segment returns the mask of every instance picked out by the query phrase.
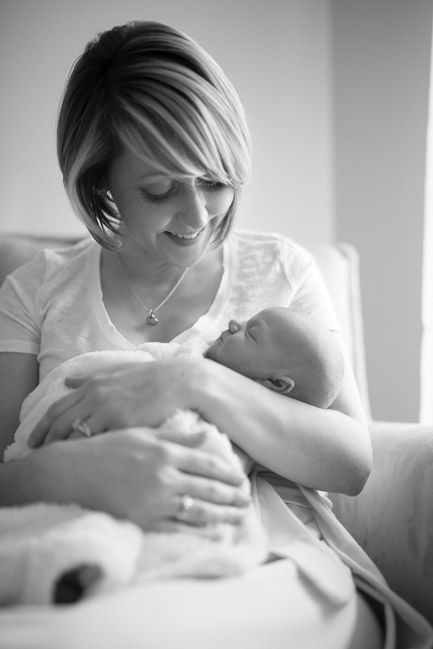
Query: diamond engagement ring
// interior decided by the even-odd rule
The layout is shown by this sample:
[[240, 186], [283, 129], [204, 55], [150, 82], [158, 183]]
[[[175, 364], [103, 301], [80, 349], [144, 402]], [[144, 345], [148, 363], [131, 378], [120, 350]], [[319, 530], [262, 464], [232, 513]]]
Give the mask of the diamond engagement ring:
[[176, 515], [176, 519], [179, 521], [187, 521], [189, 517], [189, 514], [194, 505], [194, 499], [190, 495], [186, 494], [180, 498], [179, 509]]
[[78, 417], [72, 424], [72, 430], [80, 433], [84, 436], [87, 437], [91, 437], [92, 435], [92, 431], [89, 425], [84, 421], [81, 421]]

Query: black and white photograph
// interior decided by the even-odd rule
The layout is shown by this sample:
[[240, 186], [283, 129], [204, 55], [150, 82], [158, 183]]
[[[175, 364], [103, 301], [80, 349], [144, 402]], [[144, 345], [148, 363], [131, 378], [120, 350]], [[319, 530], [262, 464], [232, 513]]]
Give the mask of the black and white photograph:
[[433, 0], [0, 0], [0, 649], [433, 649]]

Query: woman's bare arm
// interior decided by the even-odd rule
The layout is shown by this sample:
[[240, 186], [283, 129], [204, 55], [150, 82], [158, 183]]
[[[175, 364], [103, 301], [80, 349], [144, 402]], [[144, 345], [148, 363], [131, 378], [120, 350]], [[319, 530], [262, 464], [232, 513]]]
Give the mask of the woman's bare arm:
[[324, 410], [273, 392], [226, 368], [216, 364], [212, 372], [206, 373], [207, 380], [200, 374], [195, 382], [196, 406], [204, 416], [215, 424], [254, 459], [279, 474], [302, 485], [327, 491], [355, 494], [362, 489], [371, 469], [372, 455], [369, 431], [352, 372], [346, 361], [346, 371], [339, 395], [330, 408]]
[[1, 352], [0, 357], [0, 506], [13, 505], [19, 505], [32, 500], [32, 488], [29, 484], [26, 462], [19, 462], [3, 463], [4, 450], [14, 441], [14, 435], [19, 423], [19, 416], [22, 404], [25, 398], [38, 384], [38, 364], [36, 355], [23, 353]]
[[3, 455], [5, 448], [13, 442], [14, 435], [19, 423], [19, 416], [22, 404], [25, 398], [38, 385], [38, 364], [36, 355], [23, 353], [2, 352], [0, 355], [0, 462], [3, 462]]
[[65, 437], [76, 417], [90, 421], [94, 431], [133, 426], [157, 426], [178, 408], [193, 408], [225, 433], [254, 460], [285, 477], [300, 484], [323, 490], [354, 494], [361, 490], [371, 469], [372, 456], [369, 434], [355, 382], [348, 364], [340, 394], [330, 409], [323, 410], [278, 394], [223, 366], [204, 358], [191, 357], [120, 366], [114, 371], [72, 381], [71, 387], [77, 388], [54, 405], [34, 430], [36, 445]]

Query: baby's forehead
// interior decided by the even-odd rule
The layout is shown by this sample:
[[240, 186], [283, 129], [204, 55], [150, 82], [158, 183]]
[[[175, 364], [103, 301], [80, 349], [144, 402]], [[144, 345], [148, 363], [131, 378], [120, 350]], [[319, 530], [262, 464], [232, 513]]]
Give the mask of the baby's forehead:
[[309, 344], [316, 335], [316, 331], [312, 322], [305, 316], [286, 307], [270, 307], [259, 312], [256, 316], [251, 318], [251, 323], [255, 322], [260, 323], [266, 331], [266, 340], [270, 341], [273, 345], [286, 351], [286, 353], [292, 353], [300, 343], [304, 344]]
[[293, 311], [286, 307], [269, 307], [264, 309], [249, 319], [249, 323], [258, 322], [262, 322], [274, 328], [283, 327], [290, 327], [292, 328], [301, 323], [301, 316]]

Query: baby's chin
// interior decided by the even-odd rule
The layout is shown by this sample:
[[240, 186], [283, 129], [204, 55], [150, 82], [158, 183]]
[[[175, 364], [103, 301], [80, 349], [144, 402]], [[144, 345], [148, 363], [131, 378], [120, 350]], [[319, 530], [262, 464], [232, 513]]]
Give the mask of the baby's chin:
[[219, 353], [221, 350], [222, 345], [223, 341], [221, 336], [219, 336], [219, 337], [210, 343], [205, 353], [205, 357], [210, 359], [213, 360], [218, 360]]
[[206, 358], [216, 361], [217, 360], [218, 344], [216, 341], [209, 346], [204, 354]]

